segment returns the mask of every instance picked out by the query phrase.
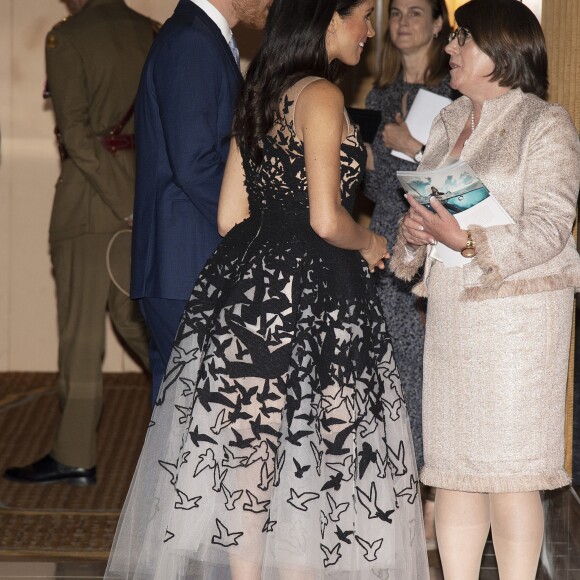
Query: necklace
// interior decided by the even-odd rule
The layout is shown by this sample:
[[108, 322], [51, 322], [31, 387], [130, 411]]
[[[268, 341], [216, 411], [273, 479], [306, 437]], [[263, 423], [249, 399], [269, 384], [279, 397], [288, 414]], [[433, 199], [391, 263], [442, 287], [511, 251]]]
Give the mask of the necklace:
[[472, 136], [474, 132], [475, 128], [475, 115], [473, 109], [472, 110], [470, 116], [470, 126], [471, 132], [469, 136], [465, 140], [463, 146], [464, 146], [468, 143]]

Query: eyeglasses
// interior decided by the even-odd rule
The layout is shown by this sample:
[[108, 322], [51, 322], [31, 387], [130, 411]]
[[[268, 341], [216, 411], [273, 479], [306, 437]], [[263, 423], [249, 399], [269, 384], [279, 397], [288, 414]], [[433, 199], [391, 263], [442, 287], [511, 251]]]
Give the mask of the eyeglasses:
[[448, 39], [448, 43], [451, 43], [455, 39], [457, 39], [458, 44], [460, 47], [464, 46], [466, 41], [471, 35], [470, 31], [467, 29], [462, 27], [458, 27], [457, 29], [450, 33]]

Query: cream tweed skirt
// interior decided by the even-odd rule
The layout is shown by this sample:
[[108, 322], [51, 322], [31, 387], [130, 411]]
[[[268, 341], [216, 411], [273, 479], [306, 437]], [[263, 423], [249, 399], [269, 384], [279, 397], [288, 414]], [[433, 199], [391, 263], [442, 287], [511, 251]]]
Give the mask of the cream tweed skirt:
[[462, 268], [446, 268], [437, 261], [430, 271], [424, 362], [423, 418], [425, 464], [420, 478], [425, 484], [446, 489], [474, 492], [515, 492], [557, 488], [569, 484], [569, 477], [564, 468], [564, 430], [565, 402], [574, 292], [572, 288], [555, 291], [474, 302], [459, 302], [459, 295], [463, 287]]

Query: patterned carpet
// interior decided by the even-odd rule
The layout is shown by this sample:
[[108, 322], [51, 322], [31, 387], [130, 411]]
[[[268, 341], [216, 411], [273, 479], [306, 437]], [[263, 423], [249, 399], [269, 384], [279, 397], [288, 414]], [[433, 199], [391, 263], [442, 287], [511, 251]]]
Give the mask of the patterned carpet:
[[[112, 541], [118, 516], [140, 451], [150, 414], [148, 377], [137, 373], [105, 374], [105, 405], [99, 432], [97, 486], [77, 487], [66, 484], [34, 485], [19, 484], [0, 479], [0, 559], [26, 556], [45, 559], [72, 558], [95, 559], [106, 558]], [[55, 373], [0, 373], [0, 472], [9, 466], [28, 464], [49, 452], [59, 415]]]

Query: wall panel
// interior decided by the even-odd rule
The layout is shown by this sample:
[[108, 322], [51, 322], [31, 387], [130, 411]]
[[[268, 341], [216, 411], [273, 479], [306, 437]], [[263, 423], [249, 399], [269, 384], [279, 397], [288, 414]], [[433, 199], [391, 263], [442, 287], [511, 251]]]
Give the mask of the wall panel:
[[12, 0], [0, 0], [0, 80], [0, 130], [1, 134], [0, 149], [0, 370], [7, 369], [9, 362], [10, 328], [9, 309], [11, 254], [11, 170], [8, 154], [8, 148], [12, 131], [12, 114], [10, 84], [12, 55], [12, 34], [6, 34], [6, 29], [12, 18]]
[[[562, 104], [568, 111], [576, 124], [576, 128], [580, 130], [580, 2], [576, 0], [544, 0], [542, 23], [545, 31], [549, 55], [550, 79], [550, 100]], [[568, 471], [572, 473], [573, 450], [572, 446], [574, 428], [580, 428], [580, 426], [574, 426], [574, 340], [572, 340], [567, 399], [566, 428], [566, 439], [567, 443], [566, 464]]]

